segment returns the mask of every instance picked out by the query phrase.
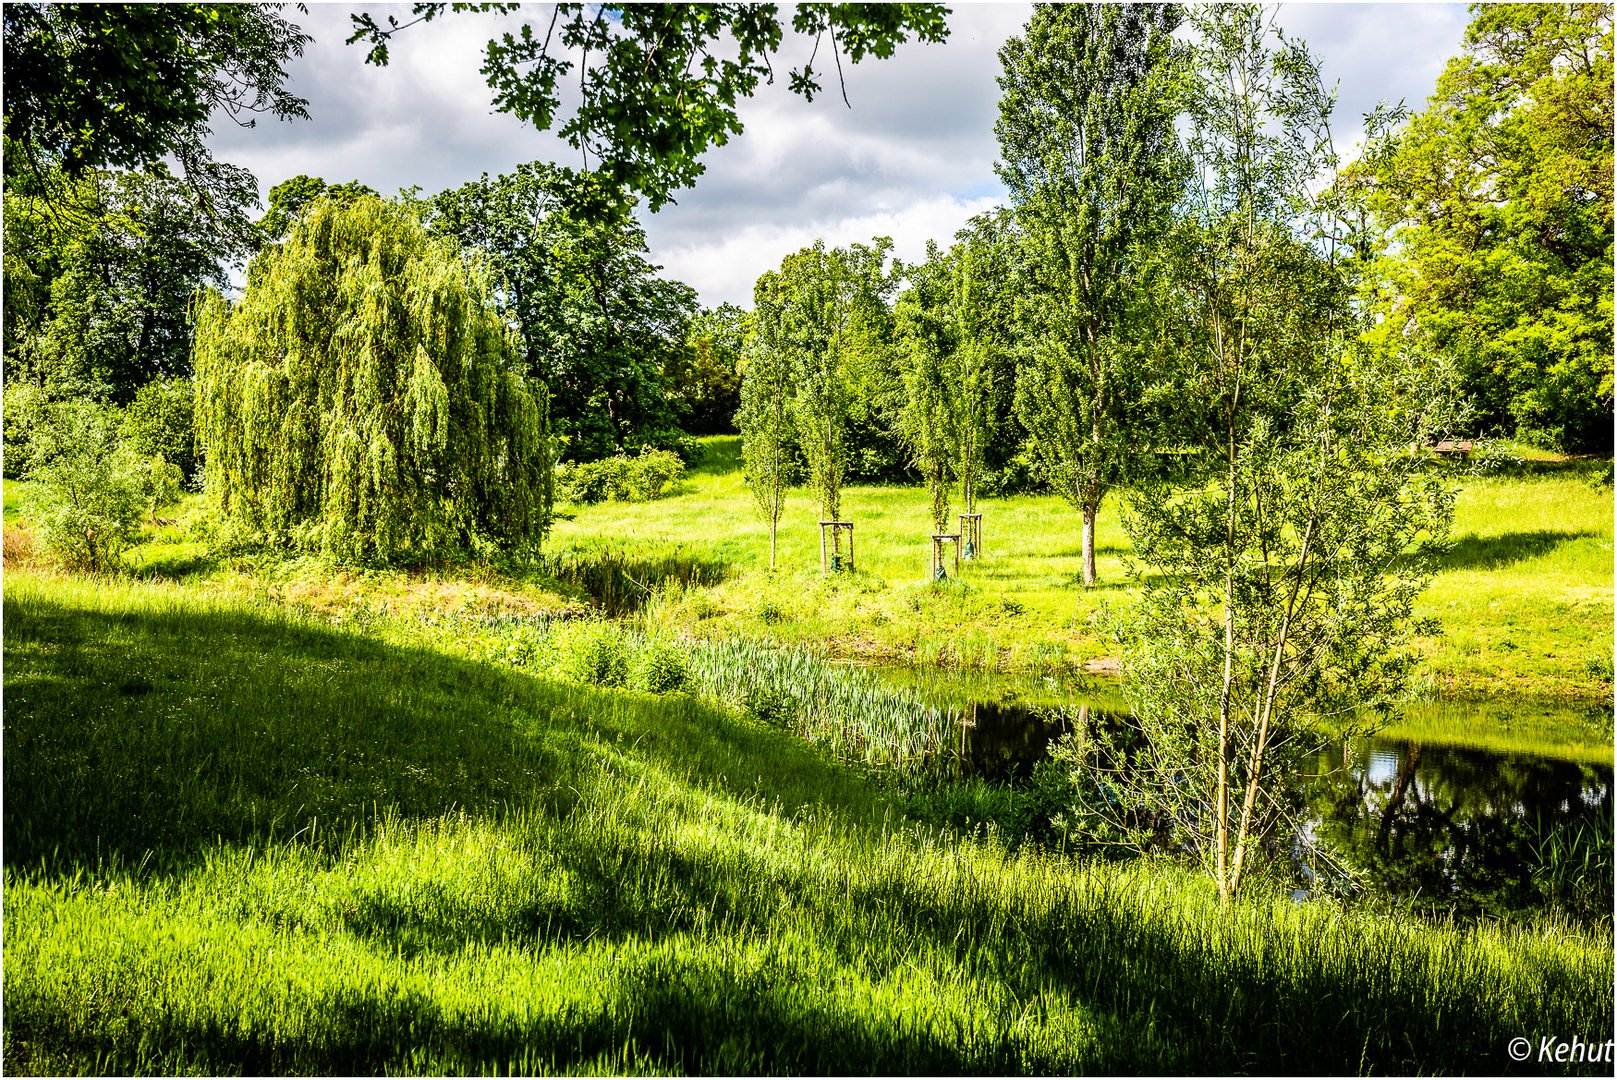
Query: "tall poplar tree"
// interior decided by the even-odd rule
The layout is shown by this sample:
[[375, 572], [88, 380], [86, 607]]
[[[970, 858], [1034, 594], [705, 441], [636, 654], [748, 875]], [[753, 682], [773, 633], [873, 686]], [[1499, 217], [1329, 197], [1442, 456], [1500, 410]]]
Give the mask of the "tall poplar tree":
[[521, 554], [536, 550], [550, 523], [552, 454], [543, 391], [517, 375], [514, 342], [492, 306], [487, 282], [451, 239], [430, 236], [411, 212], [372, 196], [342, 204], [323, 200], [306, 209], [283, 242], [266, 248], [250, 265], [244, 296], [233, 305], [211, 292], [198, 304], [195, 352], [197, 415], [207, 488], [220, 513], [244, 532], [278, 546], [356, 563], [417, 563], [498, 551]]
[[946, 531], [950, 499], [950, 482], [957, 465], [959, 386], [950, 376], [960, 349], [951, 301], [954, 282], [952, 259], [929, 241], [927, 262], [910, 269], [911, 284], [896, 304], [901, 356], [903, 395], [897, 418], [898, 433], [911, 454], [911, 464], [920, 471], [929, 491], [933, 533]]
[[1047, 5], [1036, 10], [1023, 37], [1012, 37], [1001, 49], [998, 174], [1007, 185], [1022, 233], [1023, 302], [1017, 308], [1025, 343], [1017, 390], [1017, 409], [1054, 486], [1083, 515], [1083, 583], [1096, 584], [1094, 525], [1102, 497], [1123, 476], [1128, 459], [1139, 447], [1138, 432], [1128, 424], [1132, 392], [1128, 384], [1143, 253], [1164, 234], [1180, 183], [1169, 91], [1173, 31], [1180, 16], [1172, 5]]
[[770, 533], [770, 570], [777, 568], [777, 532], [792, 464], [794, 425], [792, 410], [793, 384], [791, 358], [780, 337], [782, 328], [778, 310], [775, 274], [767, 273], [755, 285], [755, 307], [744, 347], [745, 363], [740, 392], [741, 404], [736, 419], [742, 438], [744, 476], [761, 516], [768, 522]]
[[1015, 381], [1006, 369], [1013, 339], [1012, 218], [1001, 210], [974, 218], [956, 234], [957, 241], [951, 253], [952, 286], [950, 299], [955, 348], [946, 376], [954, 388], [953, 403], [954, 470], [960, 481], [963, 513], [976, 513], [977, 486], [985, 469], [988, 449], [998, 430], [998, 403], [1011, 395]]

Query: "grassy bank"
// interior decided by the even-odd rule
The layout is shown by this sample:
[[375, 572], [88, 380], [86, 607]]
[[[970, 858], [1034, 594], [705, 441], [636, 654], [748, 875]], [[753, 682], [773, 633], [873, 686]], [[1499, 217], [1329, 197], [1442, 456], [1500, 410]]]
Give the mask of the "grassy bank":
[[908, 823], [882, 790], [787, 735], [687, 698], [570, 687], [434, 650], [383, 641], [287, 611], [168, 584], [86, 582], [9, 571], [5, 588], [5, 1058], [9, 1072], [952, 1072], [1512, 1071], [1505, 1044], [1520, 1034], [1610, 1038], [1612, 940], [1552, 927], [1443, 928], [1262, 896], [1223, 912], [1201, 879], [1168, 867], [1083, 865], [938, 834]]
[[[1129, 544], [1119, 522], [1115, 495], [1104, 502], [1096, 531], [1101, 587], [1082, 589], [1078, 519], [1065, 502], [1049, 495], [984, 500], [984, 552], [956, 581], [940, 587], [926, 582], [929, 524], [925, 491], [910, 487], [854, 487], [847, 490], [844, 517], [855, 522], [857, 574], [828, 580], [818, 572], [818, 513], [807, 491], [792, 491], [781, 523], [777, 573], [768, 572], [768, 530], [756, 519], [739, 470], [738, 439], [705, 439], [706, 459], [669, 498], [650, 504], [608, 504], [570, 508], [553, 533], [552, 549], [603, 554], [628, 551], [678, 553], [725, 568], [722, 584], [694, 588], [663, 586], [647, 598], [647, 621], [702, 636], [726, 634], [823, 646], [836, 656], [996, 670], [1112, 669], [1113, 647], [1098, 631], [1097, 617], [1105, 606], [1127, 604], [1134, 593], [1125, 573]], [[1461, 482], [1451, 552], [1416, 610], [1427, 633], [1417, 640], [1429, 691], [1459, 696], [1513, 695], [1593, 702], [1610, 701], [1613, 615], [1613, 500], [1608, 461], [1534, 462], [1503, 475], [1467, 477]]]

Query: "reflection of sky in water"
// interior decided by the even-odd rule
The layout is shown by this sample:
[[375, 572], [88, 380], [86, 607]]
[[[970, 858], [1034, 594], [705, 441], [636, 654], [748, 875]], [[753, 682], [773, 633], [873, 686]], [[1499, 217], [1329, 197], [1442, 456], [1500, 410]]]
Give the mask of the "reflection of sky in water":
[[1367, 778], [1372, 785], [1381, 785], [1391, 782], [1397, 774], [1400, 763], [1400, 752], [1394, 749], [1378, 748], [1372, 751], [1366, 770]]

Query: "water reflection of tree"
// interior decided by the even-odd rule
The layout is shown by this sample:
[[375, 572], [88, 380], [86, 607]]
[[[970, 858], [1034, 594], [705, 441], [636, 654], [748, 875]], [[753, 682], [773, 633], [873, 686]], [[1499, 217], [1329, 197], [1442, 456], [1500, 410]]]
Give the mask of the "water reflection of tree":
[[1460, 748], [1382, 743], [1374, 749], [1396, 753], [1398, 766], [1388, 777], [1373, 779], [1370, 745], [1359, 748], [1346, 766], [1319, 777], [1311, 798], [1320, 822], [1315, 833], [1334, 857], [1347, 864], [1363, 887], [1433, 915], [1498, 916], [1552, 906], [1582, 921], [1611, 923], [1612, 876], [1610, 771], [1566, 762], [1498, 755]]

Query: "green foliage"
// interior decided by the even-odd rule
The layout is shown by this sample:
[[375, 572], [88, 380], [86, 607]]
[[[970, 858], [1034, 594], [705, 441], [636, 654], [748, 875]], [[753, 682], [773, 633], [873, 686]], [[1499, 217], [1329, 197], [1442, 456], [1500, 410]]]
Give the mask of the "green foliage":
[[654, 694], [668, 694], [685, 690], [690, 686], [691, 676], [685, 649], [677, 643], [656, 639], [648, 639], [641, 644], [630, 671], [629, 684], [635, 689]]
[[586, 505], [608, 500], [628, 502], [645, 502], [663, 497], [684, 474], [684, 465], [678, 455], [668, 451], [645, 447], [636, 458], [621, 455], [585, 463], [566, 462], [557, 466], [555, 480], [557, 496], [565, 500]]
[[1129, 384], [1150, 335], [1147, 270], [1167, 232], [1169, 209], [1180, 193], [1181, 170], [1173, 126], [1173, 32], [1180, 17], [1175, 7], [1139, 5], [1056, 5], [1037, 9], [1023, 38], [1012, 37], [1002, 48], [998, 171], [1010, 191], [1020, 231], [1018, 327], [1021, 339], [1016, 408], [1053, 489], [1068, 499], [1084, 518], [1085, 585], [1095, 585], [1094, 520], [1102, 498], [1150, 443], [1137, 408], [1141, 389]]
[[896, 280], [884, 267], [893, 242], [880, 237], [871, 245], [855, 244], [847, 249], [827, 249], [822, 241], [785, 258], [779, 271], [765, 273], [755, 287], [755, 328], [759, 348], [776, 352], [790, 364], [797, 443], [803, 452], [824, 520], [838, 520], [841, 491], [850, 469], [848, 435], [857, 374], [877, 375], [891, 330], [885, 301]]
[[[557, 4], [542, 37], [528, 24], [489, 43], [483, 71], [495, 93], [494, 106], [546, 131], [558, 120], [561, 82], [577, 67], [580, 92], [575, 110], [558, 133], [573, 146], [598, 159], [597, 171], [614, 187], [644, 194], [653, 213], [672, 200], [672, 191], [692, 185], [705, 169], [698, 159], [710, 146], [723, 144], [743, 131], [737, 104], [754, 93], [760, 81], [775, 82], [772, 62], [787, 32], [787, 21], [776, 4]], [[840, 76], [842, 54], [855, 64], [868, 55], [886, 59], [913, 33], [921, 41], [937, 42], [946, 39], [945, 6], [933, 4], [798, 5], [790, 18], [790, 30], [813, 39], [814, 53], [802, 67], [789, 70], [789, 88], [810, 101], [821, 89], [822, 70], [812, 66], [826, 35]], [[348, 42], [368, 42], [368, 62], [387, 64], [389, 38], [402, 27], [392, 15], [385, 28], [367, 13], [353, 16], [355, 29]], [[414, 22], [431, 21], [452, 5], [416, 2]], [[510, 4], [455, 5], [454, 9], [508, 10]]]
[[683, 357], [690, 320], [696, 309], [695, 292], [684, 284], [660, 278], [648, 260], [644, 231], [625, 208], [614, 208], [599, 176], [545, 164], [529, 164], [503, 176], [487, 176], [434, 197], [422, 207], [430, 227], [485, 255], [497, 304], [519, 330], [527, 373], [549, 388], [551, 421], [570, 460], [591, 461], [643, 445], [676, 450], [681, 444], [679, 407], [664, 373]]
[[196, 459], [194, 386], [189, 378], [155, 379], [139, 389], [123, 413], [122, 436], [133, 452], [144, 458], [158, 457], [178, 468], [184, 479], [188, 480], [199, 472]]
[[746, 313], [734, 305], [725, 303], [711, 310], [699, 312], [690, 322], [683, 349], [673, 350], [664, 365], [663, 376], [670, 401], [683, 417], [681, 425], [686, 432], [698, 436], [737, 432], [736, 414], [740, 406], [741, 371], [746, 333]]
[[1016, 381], [1014, 307], [1016, 288], [1013, 274], [1016, 252], [1013, 216], [1003, 210], [972, 219], [957, 235], [951, 254], [953, 269], [950, 293], [955, 349], [945, 377], [958, 389], [953, 399], [956, 474], [960, 479], [963, 510], [975, 513], [977, 492], [989, 467], [1002, 467], [1021, 443], [1025, 434], [1016, 423], [1012, 407]]
[[619, 687], [628, 684], [630, 672], [629, 644], [623, 631], [611, 623], [594, 621], [570, 623], [558, 633], [556, 641], [557, 671], [565, 678], [575, 682], [598, 686]]
[[[1403, 689], [1412, 660], [1404, 651], [1410, 613], [1449, 532], [1453, 503], [1446, 476], [1413, 451], [1448, 430], [1455, 418], [1439, 373], [1405, 356], [1363, 355], [1349, 307], [1352, 267], [1331, 241], [1341, 226], [1307, 193], [1315, 175], [1332, 163], [1327, 123], [1331, 102], [1304, 47], [1281, 38], [1257, 9], [1214, 8], [1194, 13], [1196, 78], [1186, 99], [1193, 186], [1170, 254], [1177, 262], [1174, 308], [1162, 310], [1166, 337], [1179, 347], [1153, 354], [1155, 381], [1174, 440], [1196, 451], [1201, 470], [1191, 483], [1149, 480], [1131, 492], [1125, 519], [1143, 577], [1141, 604], [1122, 628], [1126, 692], [1138, 722], [1132, 733], [1094, 732], [1087, 763], [1102, 777], [1116, 769], [1115, 798], [1094, 807], [1137, 843], [1154, 836], [1200, 855], [1225, 899], [1232, 897], [1294, 805], [1301, 765], [1326, 720], [1384, 704]], [[1316, 250], [1297, 237], [1322, 237]]]
[[[6, 191], [6, 307], [18, 295], [21, 311], [7, 313], [6, 374], [43, 383], [59, 396], [95, 394], [126, 404], [151, 379], [187, 376], [192, 345], [191, 300], [199, 287], [225, 285], [224, 263], [247, 249], [203, 212], [194, 194], [183, 183], [160, 173], [93, 173], [73, 183], [76, 213], [59, 212], [44, 199]], [[246, 227], [241, 204], [214, 202], [214, 212], [236, 215]]]
[[1483, 425], [1566, 451], [1612, 451], [1613, 31], [1610, 5], [1489, 4], [1476, 7], [1461, 55], [1451, 60], [1426, 108], [1359, 167], [1360, 181], [1372, 188], [1371, 207], [1387, 234], [1379, 245], [1382, 288], [1375, 304], [1385, 320], [1375, 339], [1390, 345], [1411, 336], [1454, 363]]
[[410, 212], [368, 196], [345, 205], [324, 200], [308, 210], [283, 243], [266, 248], [252, 262], [243, 299], [232, 307], [215, 293], [198, 304], [196, 362], [197, 417], [208, 492], [222, 518], [275, 546], [357, 563], [424, 562], [501, 550], [521, 556], [536, 551], [550, 523], [552, 456], [542, 395], [511, 370], [516, 360], [506, 331], [489, 302], [487, 285], [450, 240], [430, 237]]
[[96, 573], [115, 571], [124, 548], [137, 536], [142, 511], [159, 499], [173, 495], [171, 474], [162, 467], [155, 471], [120, 441], [118, 410], [82, 398], [49, 403], [36, 413], [28, 444], [27, 478], [38, 484], [29, 515], [36, 532], [48, 553], [67, 569]]
[[929, 243], [927, 263], [911, 271], [912, 286], [901, 296], [896, 307], [904, 394], [897, 418], [897, 428], [911, 454], [911, 464], [920, 471], [927, 486], [931, 504], [932, 532], [947, 532], [950, 483], [958, 463], [957, 452], [962, 437], [957, 425], [962, 387], [951, 377], [950, 362], [960, 350], [948, 314], [949, 267], [935, 243]]
[[793, 472], [795, 431], [791, 407], [795, 391], [793, 365], [784, 337], [780, 299], [768, 274], [756, 285], [754, 314], [749, 325], [737, 423], [741, 433], [745, 481], [759, 513], [770, 529], [769, 566], [772, 572], [777, 564], [776, 537], [786, 493]]
[[44, 421], [45, 411], [52, 398], [40, 384], [19, 378], [7, 378], [3, 385], [3, 422], [4, 472], [7, 477], [21, 477], [26, 471], [29, 458], [29, 442], [32, 434]]
[[321, 178], [301, 174], [278, 183], [269, 190], [267, 211], [258, 224], [266, 240], [277, 241], [283, 238], [304, 210], [320, 199], [325, 198], [345, 205], [362, 196], [380, 196], [375, 190], [357, 181], [329, 185]]
[[53, 178], [53, 163], [59, 164], [69, 182], [96, 168], [161, 169], [166, 158], [177, 162], [204, 218], [239, 242], [249, 240], [250, 228], [230, 210], [257, 201], [256, 185], [247, 171], [214, 160], [206, 146], [210, 119], [219, 114], [249, 126], [256, 115], [307, 119], [307, 102], [283, 89], [288, 61], [300, 55], [310, 39], [269, 4], [12, 4], [4, 9], [6, 185], [9, 195], [16, 179], [64, 208], [75, 201]]

